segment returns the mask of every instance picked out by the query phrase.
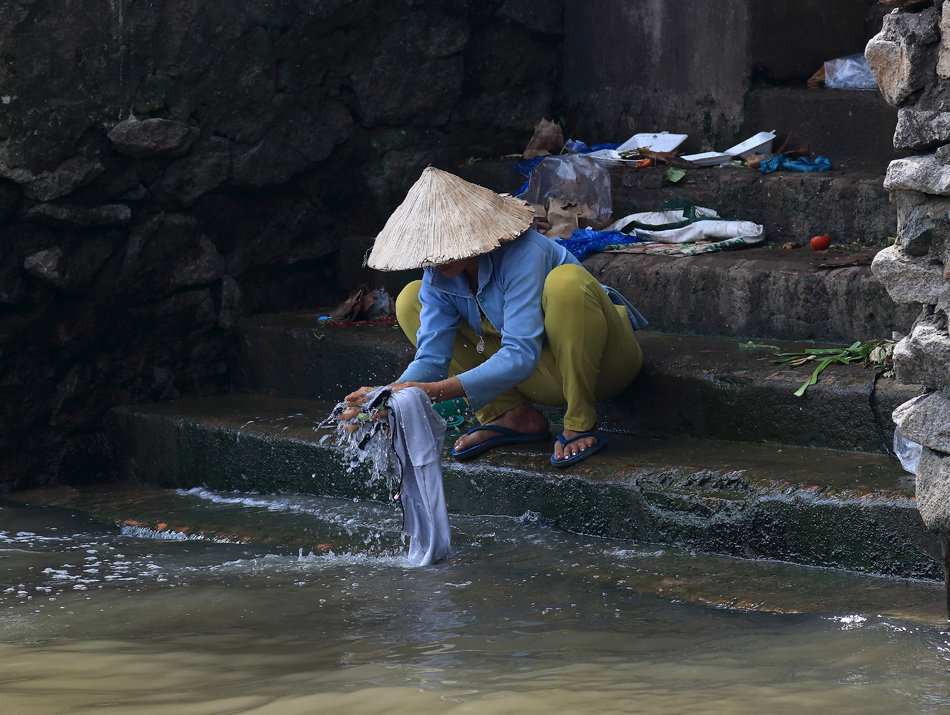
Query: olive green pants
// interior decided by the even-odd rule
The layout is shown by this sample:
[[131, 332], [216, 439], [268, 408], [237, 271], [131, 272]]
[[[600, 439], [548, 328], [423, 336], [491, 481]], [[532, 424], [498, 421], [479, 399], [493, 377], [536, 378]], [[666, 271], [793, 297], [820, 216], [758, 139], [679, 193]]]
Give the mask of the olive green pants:
[[[596, 423], [595, 402], [616, 396], [634, 380], [642, 364], [642, 353], [624, 307], [613, 305], [603, 289], [592, 275], [582, 267], [570, 264], [557, 267], [546, 277], [542, 299], [545, 339], [538, 366], [532, 375], [514, 388], [501, 393], [475, 413], [483, 426], [525, 401], [549, 405], [566, 405], [564, 428], [575, 431], [590, 431]], [[486, 319], [483, 323], [484, 354], [479, 354], [475, 348], [478, 339], [471, 327], [464, 321], [457, 332], [450, 367], [450, 375], [458, 375], [481, 364], [501, 348], [501, 337]], [[420, 280], [406, 286], [396, 300], [396, 313], [399, 324], [414, 346], [420, 323], [421, 303], [419, 299]]]

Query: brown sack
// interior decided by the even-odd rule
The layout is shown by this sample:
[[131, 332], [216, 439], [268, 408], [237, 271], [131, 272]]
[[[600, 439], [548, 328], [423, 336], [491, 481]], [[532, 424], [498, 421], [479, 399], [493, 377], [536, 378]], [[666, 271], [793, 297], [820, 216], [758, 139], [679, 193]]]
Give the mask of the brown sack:
[[523, 159], [529, 159], [559, 153], [564, 145], [563, 133], [560, 125], [555, 122], [543, 118], [534, 126], [534, 133], [523, 153]]

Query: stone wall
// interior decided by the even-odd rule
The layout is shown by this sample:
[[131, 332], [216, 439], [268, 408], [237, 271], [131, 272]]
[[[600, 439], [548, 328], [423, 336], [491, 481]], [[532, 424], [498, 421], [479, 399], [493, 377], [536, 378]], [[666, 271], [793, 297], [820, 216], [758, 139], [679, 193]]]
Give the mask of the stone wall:
[[469, 157], [520, 151], [539, 117], [551, 115], [561, 78], [561, 8], [518, 0], [402, 0], [262, 0], [258, 2], [183, 0], [0, 0], [0, 349], [0, 489], [98, 478], [111, 464], [103, 420], [113, 405], [226, 389], [229, 330], [244, 313], [333, 302], [359, 275], [360, 258], [386, 216], [427, 163], [450, 168]]
[[917, 474], [917, 503], [926, 525], [945, 534], [950, 533], [950, 333], [947, 326], [950, 313], [950, 4], [938, 2], [908, 2], [885, 17], [882, 31], [868, 43], [865, 54], [886, 100], [899, 108], [894, 147], [914, 151], [914, 155], [891, 162], [884, 181], [898, 212], [897, 243], [877, 255], [872, 268], [896, 302], [922, 304], [921, 312], [910, 333], [895, 346], [894, 365], [900, 381], [925, 385], [931, 392], [902, 405], [893, 415], [904, 436], [924, 446]]

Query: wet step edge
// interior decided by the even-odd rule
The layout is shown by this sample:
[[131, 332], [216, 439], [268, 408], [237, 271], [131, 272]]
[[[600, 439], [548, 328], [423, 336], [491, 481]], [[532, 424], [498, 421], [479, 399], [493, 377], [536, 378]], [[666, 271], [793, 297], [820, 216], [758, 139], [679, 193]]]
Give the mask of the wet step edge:
[[[539, 453], [521, 449], [497, 450], [471, 463], [443, 462], [446, 497], [451, 512], [519, 516], [531, 510], [558, 527], [578, 533], [662, 544], [673, 544], [726, 555], [762, 558], [887, 575], [942, 580], [939, 539], [924, 529], [913, 498], [913, 483], [894, 463], [879, 455], [768, 445], [671, 438], [661, 439], [615, 435], [607, 451], [567, 471], [555, 470], [548, 462], [547, 446]], [[112, 413], [120, 466], [126, 477], [159, 486], [269, 493], [285, 492], [362, 499], [387, 499], [386, 490], [363, 470], [346, 471], [331, 438], [319, 444], [326, 432], [314, 428], [327, 414], [330, 405], [311, 401], [232, 395], [118, 408]]]
[[[296, 495], [265, 496], [198, 489], [180, 491], [129, 483], [85, 488], [65, 487], [18, 493], [0, 504], [7, 511], [25, 508], [66, 510], [119, 526], [127, 537], [148, 539], [203, 540], [265, 549], [271, 554], [333, 559], [338, 556], [398, 557], [406, 552], [399, 536], [400, 516], [395, 508]], [[731, 611], [826, 615], [844, 624], [859, 625], [869, 617], [894, 618], [921, 623], [938, 623], [943, 617], [942, 585], [938, 582], [877, 577], [838, 570], [820, 569], [780, 562], [719, 556], [680, 548], [604, 540], [588, 544], [594, 558], [571, 565], [573, 575], [607, 587], [614, 582], [642, 594], [691, 605]], [[483, 535], [487, 522], [457, 515], [451, 518], [456, 555], [437, 568], [450, 568], [477, 555], [482, 538], [496, 538], [495, 526], [505, 530], [505, 539], [526, 539], [525, 550], [547, 548], [558, 552], [573, 540], [553, 537], [533, 519], [515, 518], [506, 523], [491, 521], [492, 531]], [[521, 558], [516, 545], [510, 558]]]
[[[876, 377], [875, 371], [856, 365], [833, 365], [823, 371], [817, 384], [809, 388], [801, 398], [793, 393], [812, 374], [814, 364], [795, 368], [773, 364], [772, 350], [741, 348], [739, 339], [701, 337], [643, 331], [637, 334], [644, 353], [644, 367], [636, 380], [622, 395], [599, 406], [600, 426], [610, 431], [660, 435], [683, 434], [704, 438], [766, 442], [883, 453], [893, 438], [892, 410], [921, 392], [919, 387], [898, 384], [894, 379]], [[245, 391], [287, 397], [335, 400], [361, 385], [387, 384], [397, 377], [411, 358], [414, 350], [398, 328], [366, 326], [316, 328], [316, 313], [292, 313], [257, 317], [240, 324], [238, 354], [234, 357], [236, 386]], [[816, 345], [779, 341], [777, 345], [788, 352]], [[560, 414], [554, 409], [548, 417], [557, 420]]]

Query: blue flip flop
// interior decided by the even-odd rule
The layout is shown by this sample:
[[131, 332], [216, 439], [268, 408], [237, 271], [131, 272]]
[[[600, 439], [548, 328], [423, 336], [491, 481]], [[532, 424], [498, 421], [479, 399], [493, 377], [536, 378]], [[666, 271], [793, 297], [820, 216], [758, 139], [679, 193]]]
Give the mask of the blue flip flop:
[[468, 431], [466, 435], [485, 430], [498, 432], [499, 436], [487, 440], [459, 452], [452, 448], [451, 454], [459, 460], [468, 460], [499, 446], [529, 442], [550, 440], [551, 436], [549, 431], [531, 434], [520, 432], [507, 428], [490, 424], [476, 427]]
[[598, 441], [592, 446], [577, 454], [562, 460], [557, 460], [553, 452], [550, 459], [552, 465], [559, 468], [566, 467], [581, 461], [593, 455], [605, 447], [607, 443], [607, 436], [594, 432], [582, 432], [567, 440], [562, 434], [557, 435], [556, 439], [565, 447], [572, 442], [583, 437], [595, 437]]

